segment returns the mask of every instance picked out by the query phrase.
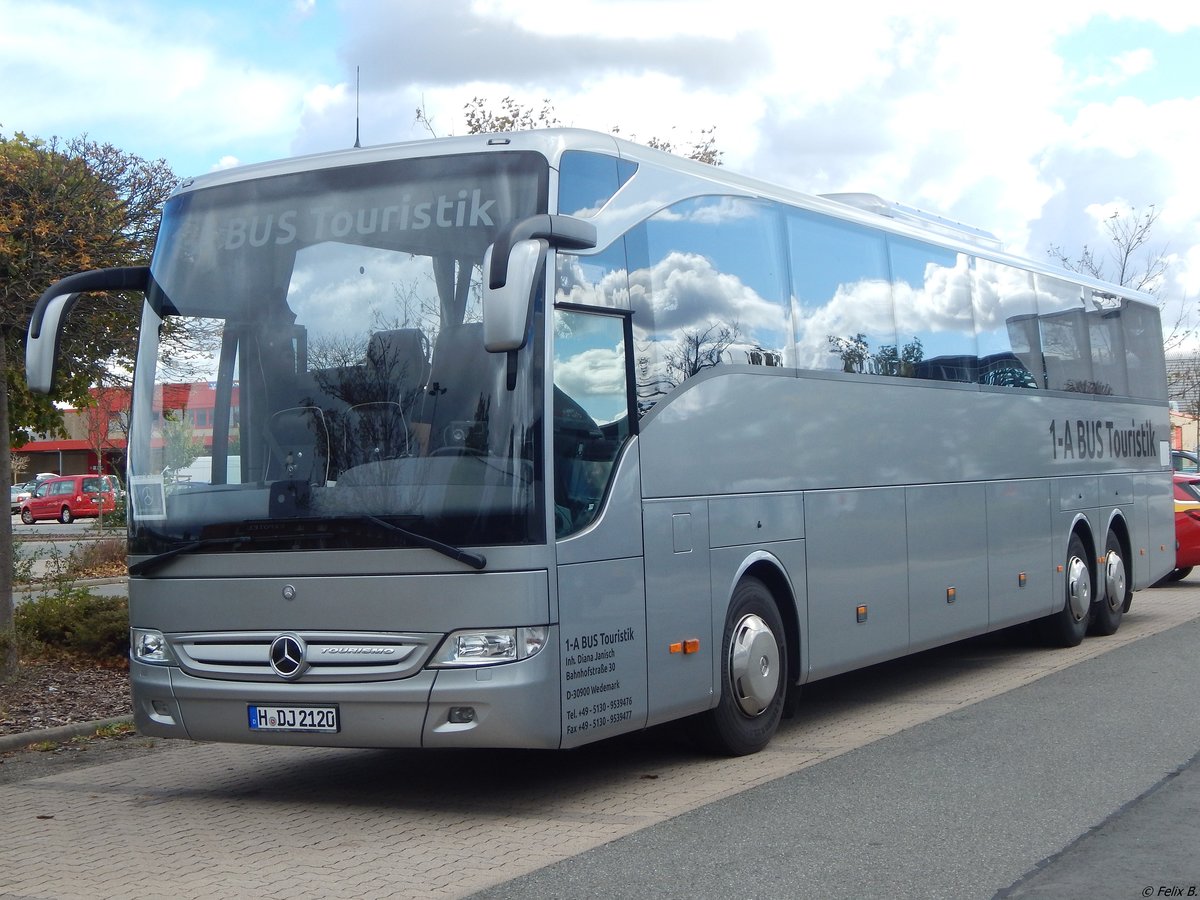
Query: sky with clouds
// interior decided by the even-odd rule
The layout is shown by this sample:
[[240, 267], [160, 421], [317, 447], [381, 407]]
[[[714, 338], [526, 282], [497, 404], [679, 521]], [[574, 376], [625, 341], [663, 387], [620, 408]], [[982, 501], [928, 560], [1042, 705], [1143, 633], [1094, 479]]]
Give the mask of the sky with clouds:
[[496, 108], [504, 96], [538, 109], [548, 100], [562, 124], [688, 145], [711, 127], [727, 168], [813, 193], [864, 190], [986, 228], [1016, 252], [1041, 258], [1049, 245], [1103, 247], [1105, 220], [1116, 211], [1157, 211], [1153, 251], [1166, 254], [1171, 265], [1162, 292], [1174, 308], [1196, 306], [1200, 288], [1200, 5], [1173, 0], [1014, 0], [1002, 6], [956, 2], [731, 3], [726, 0], [330, 0], [37, 0], [0, 0], [0, 135], [89, 136], [145, 157], [165, 159], [178, 175], [353, 145], [356, 107], [364, 146], [429, 136], [414, 112], [421, 106], [438, 136], [465, 133], [464, 104], [479, 96]]

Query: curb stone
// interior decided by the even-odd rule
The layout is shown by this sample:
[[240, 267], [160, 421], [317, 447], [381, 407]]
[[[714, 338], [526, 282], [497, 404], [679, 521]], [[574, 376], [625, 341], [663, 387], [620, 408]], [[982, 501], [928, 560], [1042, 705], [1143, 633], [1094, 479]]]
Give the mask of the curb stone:
[[90, 736], [100, 729], [124, 724], [132, 724], [133, 718], [131, 714], [97, 721], [75, 723], [10, 735], [0, 735], [0, 752], [25, 749], [44, 742], [63, 743], [78, 737]]

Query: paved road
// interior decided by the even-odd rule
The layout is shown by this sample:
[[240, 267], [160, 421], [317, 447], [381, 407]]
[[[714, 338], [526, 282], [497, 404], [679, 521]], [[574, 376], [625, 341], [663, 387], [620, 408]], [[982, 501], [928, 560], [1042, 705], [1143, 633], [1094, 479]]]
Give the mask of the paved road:
[[[640, 897], [956, 898], [1135, 898], [1147, 896], [1200, 896], [1200, 619], [1182, 625], [898, 733], [718, 803], [714, 803], [479, 894], [477, 898]], [[993, 662], [962, 656], [959, 662], [995, 671]], [[1177, 602], [1197, 603], [1193, 590]]]
[[96, 518], [84, 518], [78, 519], [69, 524], [63, 524], [55, 520], [41, 520], [31, 525], [24, 524], [18, 515], [13, 515], [10, 520], [15, 540], [42, 540], [50, 538], [63, 539], [97, 538], [103, 536], [123, 538], [126, 530], [123, 525], [107, 525], [102, 530]]
[[698, 757], [674, 731], [660, 730], [563, 754], [325, 750], [180, 744], [137, 758], [0, 786], [0, 897], [464, 897], [821, 897], [1169, 897], [1161, 889], [1200, 887], [1200, 775], [1195, 758], [1200, 747], [1200, 584], [1186, 583], [1140, 594], [1120, 633], [1068, 651], [1045, 651], [991, 637], [816, 684], [766, 752], [739, 761]]

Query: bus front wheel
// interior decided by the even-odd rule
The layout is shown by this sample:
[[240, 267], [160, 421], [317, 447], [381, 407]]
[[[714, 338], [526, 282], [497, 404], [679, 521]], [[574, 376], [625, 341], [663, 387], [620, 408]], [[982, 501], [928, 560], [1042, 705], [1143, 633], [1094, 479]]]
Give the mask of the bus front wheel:
[[1045, 640], [1053, 646], [1074, 647], [1081, 643], [1087, 631], [1091, 619], [1093, 590], [1093, 569], [1090, 557], [1078, 533], [1073, 533], [1069, 541], [1064, 574], [1064, 605], [1059, 611], [1041, 620], [1041, 631]]
[[787, 654], [782, 620], [771, 593], [758, 578], [746, 577], [737, 585], [729, 606], [721, 649], [721, 694], [717, 707], [699, 716], [695, 722], [697, 736], [708, 749], [725, 755], [740, 756], [757, 752], [765, 747], [775, 732], [782, 714], [787, 687]]

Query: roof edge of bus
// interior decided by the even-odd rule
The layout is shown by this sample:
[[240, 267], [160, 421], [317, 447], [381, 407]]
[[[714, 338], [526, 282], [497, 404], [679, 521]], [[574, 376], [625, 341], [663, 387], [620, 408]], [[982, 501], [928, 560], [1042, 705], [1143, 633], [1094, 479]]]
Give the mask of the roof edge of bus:
[[1012, 254], [993, 233], [869, 193], [815, 194], [671, 153], [607, 133], [582, 128], [560, 127], [430, 138], [332, 150], [243, 165], [184, 179], [174, 194], [251, 179], [322, 169], [417, 157], [431, 152], [458, 153], [534, 150], [555, 161], [563, 149], [603, 151], [637, 162], [664, 162], [711, 183], [737, 189], [745, 194], [801, 204], [805, 208], [865, 224], [887, 220], [887, 230], [941, 243], [964, 252], [975, 253], [998, 262], [1017, 264], [1034, 272], [1068, 280], [1091, 289], [1157, 305], [1154, 295], [1105, 282], [1054, 264]]
[[[484, 133], [459, 136], [435, 137], [359, 147], [350, 147], [255, 162], [195, 175], [182, 179], [176, 193], [244, 180], [318, 169], [416, 157], [432, 152], [464, 153], [503, 150], [538, 150], [553, 158], [555, 151], [569, 145], [574, 149], [618, 150], [620, 145], [638, 146], [614, 136], [586, 129], [572, 128], [551, 128], [506, 132]], [[662, 152], [646, 148], [652, 153]]]

